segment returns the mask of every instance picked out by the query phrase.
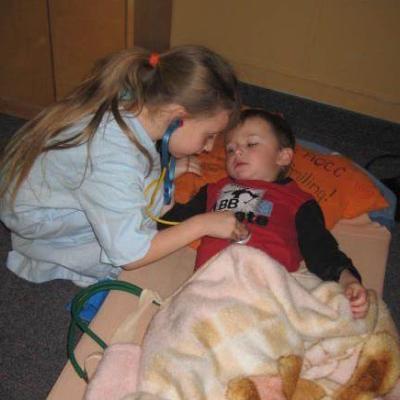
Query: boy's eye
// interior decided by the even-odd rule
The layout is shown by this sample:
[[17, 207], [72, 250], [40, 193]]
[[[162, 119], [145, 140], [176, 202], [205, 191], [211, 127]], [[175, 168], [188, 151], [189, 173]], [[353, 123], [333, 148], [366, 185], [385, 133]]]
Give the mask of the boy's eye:
[[234, 148], [232, 147], [227, 147], [226, 149], [226, 153], [229, 154], [230, 154], [234, 153]]
[[254, 147], [258, 145], [258, 143], [256, 142], [251, 142], [253, 143], [248, 143], [248, 145], [246, 146], [250, 147]]

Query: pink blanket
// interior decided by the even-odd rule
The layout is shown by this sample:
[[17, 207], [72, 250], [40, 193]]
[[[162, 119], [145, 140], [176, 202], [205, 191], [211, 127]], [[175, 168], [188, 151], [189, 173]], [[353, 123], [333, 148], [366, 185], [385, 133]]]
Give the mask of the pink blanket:
[[353, 320], [350, 308], [341, 286], [333, 282], [323, 282], [306, 271], [290, 274], [274, 260], [258, 250], [243, 246], [233, 245], [216, 256], [200, 269], [172, 296], [164, 302], [161, 309], [152, 320], [142, 346], [136, 390], [124, 399], [136, 400], [219, 399], [241, 400], [246, 399], [282, 400], [287, 399], [373, 399], [390, 391], [400, 375], [400, 354], [398, 337], [394, 325], [384, 304], [371, 291], [370, 296], [371, 306], [367, 317], [362, 320]]

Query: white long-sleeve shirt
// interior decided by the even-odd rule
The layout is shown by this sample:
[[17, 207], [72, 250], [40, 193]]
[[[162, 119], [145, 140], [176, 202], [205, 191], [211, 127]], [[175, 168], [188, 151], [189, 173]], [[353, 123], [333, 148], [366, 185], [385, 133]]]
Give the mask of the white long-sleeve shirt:
[[[90, 145], [90, 160], [87, 164], [88, 148], [86, 144], [68, 149], [49, 151], [38, 158], [28, 176], [18, 191], [14, 208], [12, 208], [8, 196], [1, 199], [0, 218], [12, 232], [12, 251], [8, 254], [7, 267], [18, 275], [30, 281], [41, 282], [56, 279], [68, 279], [87, 284], [109, 277], [116, 277], [120, 271], [120, 266], [142, 258], [149, 249], [151, 241], [156, 232], [156, 224], [145, 215], [145, 208], [148, 201], [144, 194], [145, 187], [160, 175], [160, 159], [153, 142], [137, 119], [125, 114], [124, 119], [139, 141], [149, 152], [153, 160], [153, 168], [150, 174], [146, 177], [149, 164], [146, 158], [127, 137], [110, 114], [106, 114]], [[62, 133], [62, 137], [72, 136], [87, 126], [90, 118], [86, 119]], [[162, 197], [159, 192], [153, 212], [158, 213], [162, 206]]]

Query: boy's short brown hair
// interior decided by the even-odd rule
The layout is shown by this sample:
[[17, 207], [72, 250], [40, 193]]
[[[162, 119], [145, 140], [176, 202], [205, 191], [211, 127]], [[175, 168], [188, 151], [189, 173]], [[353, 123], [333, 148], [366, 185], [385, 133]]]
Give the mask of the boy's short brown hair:
[[253, 118], [259, 118], [263, 120], [272, 127], [273, 132], [277, 138], [280, 148], [295, 148], [295, 137], [293, 132], [290, 126], [287, 122], [283, 117], [276, 113], [269, 112], [263, 109], [255, 108], [248, 108], [244, 109], [240, 112], [238, 125], [242, 125], [246, 121]]
[[[239, 116], [238, 125], [239, 126], [243, 124], [248, 120], [255, 118], [258, 118], [264, 121], [272, 127], [272, 131], [277, 139], [278, 143], [280, 149], [288, 148], [295, 149], [296, 139], [295, 141], [295, 136], [290, 126], [287, 122], [282, 116], [277, 113], [272, 113], [260, 108], [246, 108], [241, 111]], [[289, 173], [290, 169], [290, 164], [282, 167], [276, 179], [282, 179], [287, 177]]]

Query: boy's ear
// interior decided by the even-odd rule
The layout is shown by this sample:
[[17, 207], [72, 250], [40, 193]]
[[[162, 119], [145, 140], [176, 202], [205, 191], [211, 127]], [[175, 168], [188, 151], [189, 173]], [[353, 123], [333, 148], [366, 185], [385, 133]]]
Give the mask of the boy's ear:
[[280, 166], [289, 166], [292, 161], [294, 153], [293, 149], [288, 147], [284, 147], [286, 148], [281, 149], [278, 156], [277, 163]]

